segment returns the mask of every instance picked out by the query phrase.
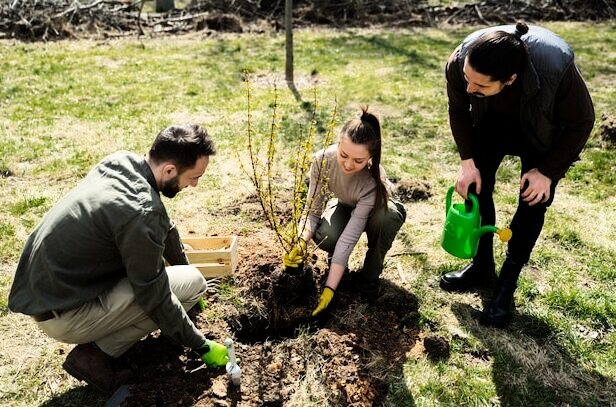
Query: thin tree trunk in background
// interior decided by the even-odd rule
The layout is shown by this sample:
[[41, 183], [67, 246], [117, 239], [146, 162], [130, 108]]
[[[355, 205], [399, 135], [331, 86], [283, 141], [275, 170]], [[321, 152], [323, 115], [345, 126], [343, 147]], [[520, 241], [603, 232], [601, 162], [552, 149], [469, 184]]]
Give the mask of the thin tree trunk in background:
[[292, 0], [285, 0], [285, 25], [286, 39], [285, 43], [286, 53], [285, 76], [287, 83], [293, 83], [293, 41], [292, 20], [292, 16], [293, 4]]
[[171, 10], [175, 8], [174, 0], [156, 0], [155, 3], [155, 8], [156, 12], [165, 12]]

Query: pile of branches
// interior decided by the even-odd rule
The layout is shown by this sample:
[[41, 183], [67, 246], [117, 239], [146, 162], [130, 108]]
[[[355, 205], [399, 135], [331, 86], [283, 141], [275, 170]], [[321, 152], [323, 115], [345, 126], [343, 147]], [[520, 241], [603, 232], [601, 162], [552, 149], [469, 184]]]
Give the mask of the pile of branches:
[[[151, 0], [0, 0], [0, 38], [18, 38], [24, 40], [44, 40], [90, 36], [102, 37], [185, 32], [206, 29], [241, 32], [243, 23], [264, 20], [273, 21], [276, 27], [283, 27], [285, 0], [194, 0], [183, 10], [149, 14], [142, 13], [144, 3]], [[319, 24], [337, 27], [381, 25], [392, 26], [427, 26], [445, 24], [489, 25], [511, 23], [521, 20], [528, 22], [552, 20], [606, 20], [616, 18], [616, 6], [610, 5], [614, 0], [487, 0], [459, 6], [437, 6], [428, 4], [427, 0], [294, 0], [294, 20], [298, 25]]]
[[93, 30], [100, 26], [106, 30], [112, 30], [123, 31], [131, 28], [132, 22], [114, 9], [130, 8], [132, 6], [113, 1], [103, 0], [94, 0], [85, 5], [67, 0], [8, 0], [0, 6], [0, 35], [7, 37], [14, 37], [24, 39], [41, 39], [45, 40], [53, 38], [75, 37], [78, 32], [84, 29]]
[[528, 22], [545, 21], [582, 21], [591, 20], [596, 21], [612, 19], [616, 18], [616, 8], [610, 5], [607, 0], [552, 0], [530, 1], [513, 0], [513, 1], [494, 0], [474, 3], [459, 7], [431, 7], [431, 15], [435, 21], [458, 24], [483, 24], [487, 25], [510, 24], [520, 20]]
[[188, 14], [180, 10], [174, 10], [165, 14], [144, 15], [142, 11], [145, 0], [80, 0], [18, 0], [0, 0], [0, 38], [15, 38], [23, 40], [49, 40], [66, 38], [127, 36], [161, 32], [174, 33], [196, 30], [205, 28], [207, 23], [204, 19], [208, 13]]
[[[459, 6], [432, 6], [425, 0], [383, 0], [379, 1], [365, 0], [294, 0], [294, 17], [299, 23], [324, 24], [332, 26], [366, 26], [376, 24], [401, 25], [432, 25], [440, 23], [471, 24], [488, 24], [511, 23], [523, 19], [527, 22], [553, 20], [603, 20], [616, 18], [616, 8], [609, 4], [613, 0], [487, 0]], [[199, 10], [211, 10], [238, 15], [247, 21], [259, 19], [269, 19], [281, 21], [284, 11], [284, 0], [193, 0], [189, 8], [194, 11]]]

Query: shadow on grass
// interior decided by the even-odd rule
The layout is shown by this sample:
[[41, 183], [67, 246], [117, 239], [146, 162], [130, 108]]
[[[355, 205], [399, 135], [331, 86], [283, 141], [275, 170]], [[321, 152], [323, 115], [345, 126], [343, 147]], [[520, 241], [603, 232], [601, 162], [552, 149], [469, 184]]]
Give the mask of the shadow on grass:
[[506, 330], [484, 327], [477, 322], [479, 311], [466, 304], [457, 303], [452, 306], [452, 311], [462, 325], [486, 346], [493, 363], [493, 378], [502, 406], [545, 406], [552, 405], [587, 406], [614, 405], [616, 401], [616, 382], [588, 368], [582, 366], [570, 354], [561, 343], [559, 332], [542, 320], [534, 316], [516, 314], [514, 321]]
[[108, 394], [104, 394], [97, 391], [89, 386], [82, 386], [80, 387], [74, 388], [60, 395], [56, 396], [41, 404], [40, 407], [76, 407], [91, 406], [93, 407], [104, 406], [109, 396]]

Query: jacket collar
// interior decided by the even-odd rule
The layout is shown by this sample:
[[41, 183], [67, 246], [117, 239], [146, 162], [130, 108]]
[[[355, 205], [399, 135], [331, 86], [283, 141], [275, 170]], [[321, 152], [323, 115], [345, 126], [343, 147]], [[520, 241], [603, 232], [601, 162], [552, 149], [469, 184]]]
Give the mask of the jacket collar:
[[147, 162], [144, 155], [142, 157], [139, 163], [140, 167], [141, 167], [142, 173], [145, 177], [147, 181], [154, 190], [158, 193], [159, 193], [159, 191], [155, 177], [150, 166]]
[[521, 103], [523, 104], [538, 94], [541, 88], [539, 77], [534, 66], [528, 57], [526, 66], [524, 72], [522, 76], [522, 90]]

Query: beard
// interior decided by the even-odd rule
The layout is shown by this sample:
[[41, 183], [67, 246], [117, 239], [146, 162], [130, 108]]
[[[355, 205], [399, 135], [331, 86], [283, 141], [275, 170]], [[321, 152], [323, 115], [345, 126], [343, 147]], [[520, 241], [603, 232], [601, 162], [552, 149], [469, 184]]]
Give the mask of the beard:
[[166, 182], [163, 182], [161, 189], [161, 192], [165, 197], [170, 198], [174, 198], [180, 190], [179, 185], [179, 177], [177, 176]]
[[479, 92], [474, 92], [469, 94], [471, 95], [478, 98], [484, 98], [487, 96]]

